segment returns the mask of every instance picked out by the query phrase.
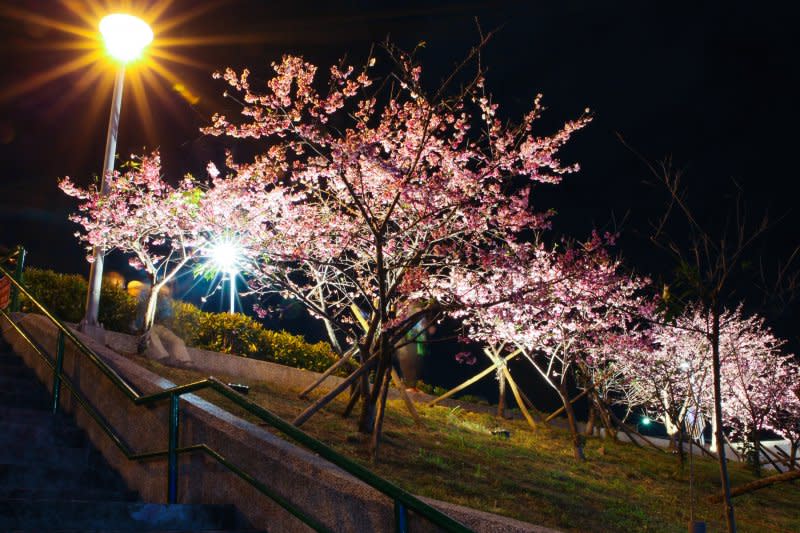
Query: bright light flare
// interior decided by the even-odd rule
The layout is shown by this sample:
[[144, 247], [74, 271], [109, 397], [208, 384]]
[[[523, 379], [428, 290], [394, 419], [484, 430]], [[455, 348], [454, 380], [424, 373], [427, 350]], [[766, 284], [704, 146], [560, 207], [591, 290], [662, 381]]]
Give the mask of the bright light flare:
[[130, 62], [140, 57], [143, 49], [153, 41], [153, 31], [146, 22], [132, 15], [118, 13], [105, 16], [99, 23], [99, 28], [109, 54], [116, 59], [124, 63]]
[[652, 421], [649, 416], [643, 416], [641, 420], [641, 424], [645, 426], [649, 426]]
[[236, 244], [226, 240], [222, 240], [213, 245], [209, 250], [209, 259], [217, 269], [229, 274], [236, 274], [239, 269], [239, 265], [241, 261], [241, 248]]

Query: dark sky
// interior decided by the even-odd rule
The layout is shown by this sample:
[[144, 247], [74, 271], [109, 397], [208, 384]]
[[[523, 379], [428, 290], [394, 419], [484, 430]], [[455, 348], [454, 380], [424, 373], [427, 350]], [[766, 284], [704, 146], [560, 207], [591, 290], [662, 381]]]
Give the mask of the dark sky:
[[[232, 110], [232, 101], [222, 98], [223, 85], [210, 79], [211, 72], [226, 66], [250, 67], [258, 78], [266, 77], [269, 63], [285, 53], [298, 53], [325, 66], [345, 54], [355, 62], [364, 58], [371, 44], [391, 34], [392, 40], [407, 49], [424, 40], [425, 78], [431, 87], [477, 42], [476, 16], [485, 30], [501, 28], [483, 55], [489, 69], [488, 84], [510, 118], [526, 110], [536, 92], [543, 92], [548, 109], [541, 126], [548, 131], [590, 106], [597, 119], [569, 145], [564, 158], [580, 162], [583, 171], [537, 197], [537, 207], [558, 209], [557, 229], [580, 238], [593, 228], [624, 217], [622, 252], [641, 269], [652, 270], [660, 265], [643, 245], [649, 222], [661, 213], [665, 196], [642, 181], [650, 178], [640, 159], [617, 139], [619, 133], [644, 157], [655, 162], [669, 155], [685, 170], [695, 203], [706, 217], [716, 218], [725, 212], [733, 179], [743, 186], [752, 212], [768, 209], [779, 222], [770, 250], [778, 257], [797, 244], [796, 171], [798, 68], [794, 19], [782, 6], [731, 0], [725, 3], [616, 1], [440, 2], [408, 1], [294, 2], [175, 0], [166, 2], [123, 2], [141, 9], [164, 3], [168, 6], [156, 22], [180, 21], [182, 15], [197, 13], [155, 38], [203, 38], [215, 43], [170, 48], [192, 64], [160, 60], [174, 80], [156, 78], [161, 89], [147, 88], [151, 120], [144, 121], [130, 85], [126, 86], [118, 151], [122, 155], [160, 147], [167, 173], [176, 177], [187, 171], [200, 172], [209, 158], [220, 157], [219, 144], [198, 132], [215, 110]], [[72, 272], [88, 271], [66, 216], [74, 205], [56, 189], [56, 178], [67, 174], [84, 183], [101, 169], [113, 68], [106, 67], [100, 79], [77, 91], [86, 67], [20, 93], [19, 87], [74, 60], [82, 51], [59, 45], [79, 39], [16, 14], [14, 9], [92, 30], [88, 24], [56, 0], [5, 0], [0, 14], [0, 242], [9, 246], [21, 242], [30, 250], [30, 264]], [[105, 5], [111, 2], [97, 0], [73, 5]], [[183, 96], [172, 87], [177, 82], [184, 87]], [[200, 99], [192, 105], [186, 94]]]

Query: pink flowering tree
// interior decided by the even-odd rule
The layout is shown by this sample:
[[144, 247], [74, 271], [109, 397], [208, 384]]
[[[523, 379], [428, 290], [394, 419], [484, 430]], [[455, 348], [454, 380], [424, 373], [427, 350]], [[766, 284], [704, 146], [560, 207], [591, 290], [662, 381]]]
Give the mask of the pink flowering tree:
[[[261, 292], [280, 291], [301, 301], [354, 346], [363, 366], [350, 379], [358, 382], [363, 400], [359, 428], [376, 436], [381, 426], [375, 423], [387, 387], [393, 347], [420, 318], [443, 309], [442, 302], [424, 299], [427, 288], [456, 268], [493, 270], [495, 261], [520, 242], [520, 231], [546, 227], [548, 214], [531, 210], [532, 183], [555, 183], [578, 167], [559, 162], [558, 149], [590, 119], [585, 115], [548, 137], [534, 133], [534, 124], [542, 109], [539, 96], [534, 99], [533, 109], [514, 125], [499, 119], [499, 107], [485, 90], [482, 71], [467, 79], [454, 96], [450, 91], [455, 75], [430, 94], [424, 88], [422, 70], [412, 56], [387, 45], [387, 64], [375, 66], [376, 58], [371, 56], [363, 70], [341, 65], [330, 67], [327, 81], [320, 81], [317, 67], [298, 57], [287, 56], [273, 66], [274, 74], [263, 86], [252, 87], [248, 71], [221, 74], [245, 103], [240, 121], [217, 115], [209, 133], [259, 141], [264, 152], [251, 162], [232, 164], [232, 179], [246, 180], [263, 194], [271, 194], [275, 209], [264, 217], [255, 234], [266, 228], [268, 235], [251, 239], [249, 246], [260, 255], [258, 270], [252, 274], [252, 286]], [[367, 321], [365, 330], [353, 320], [354, 308]], [[375, 372], [372, 386], [367, 380], [367, 372]], [[385, 66], [382, 77], [373, 72]]]
[[[664, 423], [668, 433], [679, 440], [684, 431], [698, 435], [709, 421], [713, 429], [712, 449], [717, 450], [722, 445], [718, 438], [713, 387], [712, 346], [713, 318], [701, 305], [689, 305], [673, 321], [654, 321], [650, 328], [651, 348], [646, 350], [620, 350], [616, 358], [618, 366], [625, 376], [625, 400], [646, 409], [652, 417]], [[777, 339], [758, 316], [746, 317], [740, 305], [735, 311], [723, 310], [719, 317], [719, 343], [722, 411], [719, 416], [725, 427], [747, 443], [753, 451], [759, 449], [759, 433], [765, 429], [777, 429], [779, 412], [790, 417], [796, 397], [791, 390], [797, 375], [797, 367], [793, 357], [781, 353], [783, 342]]]
[[668, 323], [658, 316], [652, 316], [648, 333], [649, 343], [618, 351], [615, 357], [615, 364], [624, 377], [622, 400], [630, 406], [642, 408], [652, 419], [662, 422], [674, 445], [679, 446], [686, 431], [697, 435], [705, 428], [705, 419], [711, 419], [713, 404], [711, 377], [710, 341], [708, 337], [710, 326], [707, 316], [700, 307], [690, 306], [672, 322]]
[[722, 360], [723, 408], [726, 422], [737, 436], [745, 442], [750, 456], [757, 471], [760, 463], [760, 433], [766, 429], [778, 429], [773, 424], [777, 411], [790, 412], [797, 399], [793, 387], [797, 386], [797, 366], [792, 355], [782, 354], [784, 342], [776, 338], [765, 324], [764, 319], [758, 316], [744, 317], [740, 307], [722, 325], [721, 346], [724, 356]]
[[[608, 353], [613, 352], [612, 345], [625, 339], [637, 337], [631, 317], [648, 306], [640, 293], [648, 281], [622, 273], [620, 262], [610, 257], [601, 238], [595, 234], [588, 242], [557, 252], [547, 252], [540, 246], [535, 261], [503, 271], [501, 282], [486, 284], [477, 279], [459, 280], [458, 286], [464, 288], [460, 298], [471, 302], [460, 310], [468, 325], [470, 336], [491, 344], [501, 343], [512, 349], [520, 349], [536, 371], [561, 399], [573, 438], [575, 459], [583, 460], [583, 437], [579, 434], [569, 391], [570, 384], [580, 377], [586, 380], [607, 375], [598, 371], [607, 365]], [[584, 380], [584, 387], [602, 387], [608, 384], [590, 384]], [[500, 294], [510, 288], [512, 293], [507, 296]], [[493, 305], [485, 305], [498, 300], [503, 303]], [[515, 292], [514, 287], [526, 287]], [[601, 402], [594, 391], [593, 397]]]
[[[108, 192], [102, 197], [96, 184], [84, 189], [75, 185], [68, 176], [58, 183], [62, 191], [80, 201], [77, 213], [71, 216], [70, 220], [80, 225], [82, 230], [75, 234], [90, 252], [96, 245], [107, 252], [113, 250], [133, 255], [131, 264], [145, 271], [150, 279], [150, 286], [143, 326], [144, 334], [142, 348], [146, 346], [149, 332], [155, 317], [158, 293], [171, 280], [200, 252], [199, 237], [201, 233], [198, 218], [202, 190], [192, 178], [187, 176], [174, 187], [163, 179], [159, 154], [155, 152], [147, 156], [135, 157], [124, 172], [115, 171], [110, 180]], [[86, 258], [91, 261], [91, 254]]]

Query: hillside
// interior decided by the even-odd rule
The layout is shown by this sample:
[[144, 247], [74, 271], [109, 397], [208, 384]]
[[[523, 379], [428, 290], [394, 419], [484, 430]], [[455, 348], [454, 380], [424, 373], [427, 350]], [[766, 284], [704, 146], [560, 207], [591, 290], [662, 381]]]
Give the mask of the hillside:
[[[370, 462], [367, 442], [355, 430], [355, 421], [341, 419], [344, 402], [334, 402], [328, 409], [317, 414], [302, 427], [306, 431], [411, 492], [566, 531], [620, 531], [684, 532], [690, 516], [689, 467], [681, 468], [676, 455], [596, 438], [588, 438], [585, 463], [575, 463], [566, 432], [546, 426], [533, 433], [522, 420], [500, 420], [488, 414], [471, 413], [459, 408], [419, 406], [425, 426], [417, 428], [400, 401], [389, 401], [378, 462]], [[737, 521], [740, 532], [800, 531], [800, 485], [790, 482], [735, 499]], [[696, 498], [694, 516], [708, 523], [708, 532], [725, 529], [720, 506], [709, 502], [707, 496], [718, 492], [717, 464], [709, 459], [696, 457], [694, 464]], [[273, 383], [250, 383], [249, 398], [289, 420], [309, 405], [293, 392]], [[205, 376], [192, 371], [164, 366], [146, 359], [136, 358], [142, 365], [179, 384]], [[753, 474], [742, 464], [730, 463], [733, 487], [754, 479]], [[236, 413], [237, 408], [210, 392], [200, 395]], [[491, 433], [499, 427], [509, 431], [508, 438]]]

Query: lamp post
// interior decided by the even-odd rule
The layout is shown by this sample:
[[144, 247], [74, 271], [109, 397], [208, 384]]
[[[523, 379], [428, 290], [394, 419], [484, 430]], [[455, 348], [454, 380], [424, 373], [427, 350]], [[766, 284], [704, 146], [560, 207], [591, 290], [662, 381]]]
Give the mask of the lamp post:
[[[153, 40], [153, 32], [145, 22], [134, 16], [126, 14], [111, 14], [100, 20], [99, 29], [108, 52], [119, 64], [114, 85], [106, 141], [100, 196], [105, 196], [108, 191], [108, 181], [113, 171], [119, 125], [126, 64], [138, 58], [144, 49]], [[85, 328], [99, 326], [98, 315], [103, 269], [104, 251], [100, 246], [95, 246], [90, 271], [85, 315], [81, 325]]]

